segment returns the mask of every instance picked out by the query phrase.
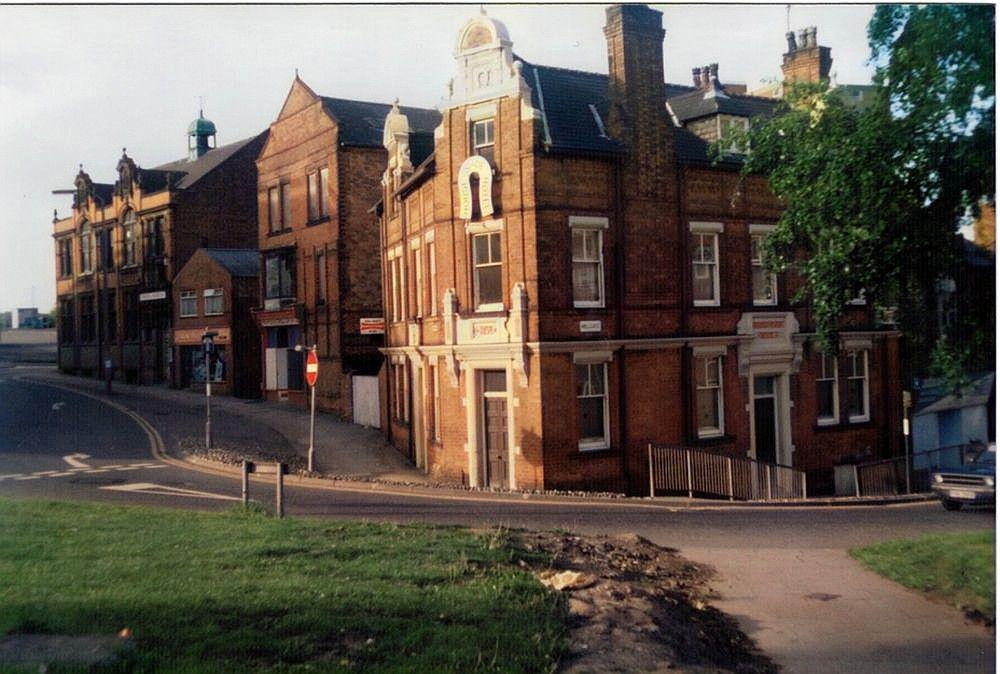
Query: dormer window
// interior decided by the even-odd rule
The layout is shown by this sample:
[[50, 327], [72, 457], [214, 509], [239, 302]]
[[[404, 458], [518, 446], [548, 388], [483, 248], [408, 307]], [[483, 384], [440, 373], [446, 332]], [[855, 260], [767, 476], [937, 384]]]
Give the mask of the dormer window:
[[719, 115], [717, 118], [719, 125], [718, 131], [720, 140], [724, 143], [725, 152], [732, 154], [747, 154], [747, 149], [742, 139], [735, 136], [745, 134], [749, 129], [749, 119], [745, 117], [732, 117]]
[[494, 148], [495, 144], [494, 135], [494, 119], [490, 118], [473, 122], [472, 131], [472, 142], [473, 154], [484, 157], [491, 165], [495, 165], [494, 156]]

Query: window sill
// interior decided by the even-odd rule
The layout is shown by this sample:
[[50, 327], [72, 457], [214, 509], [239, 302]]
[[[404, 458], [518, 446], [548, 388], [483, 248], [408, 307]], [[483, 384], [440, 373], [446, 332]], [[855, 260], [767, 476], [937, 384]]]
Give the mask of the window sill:
[[504, 311], [504, 307], [503, 303], [493, 303], [489, 304], [482, 304], [476, 307], [475, 312], [476, 314], [485, 313], [495, 313]]
[[207, 312], [204, 314], [206, 318], [207, 317], [221, 316], [225, 315], [225, 312], [211, 313], [207, 313]]
[[589, 441], [583, 440], [578, 442], [578, 448], [581, 453], [589, 453], [597, 451], [605, 451], [610, 449], [609, 443], [603, 439], [593, 440]]
[[604, 301], [574, 301], [572, 306], [576, 309], [601, 309], [606, 308]]
[[699, 430], [697, 436], [698, 441], [704, 440], [711, 441], [720, 439], [726, 437], [722, 430], [709, 430], [703, 431]]
[[308, 220], [306, 223], [306, 227], [310, 227], [325, 223], [330, 221], [330, 216], [326, 215], [312, 220]]
[[819, 418], [816, 422], [816, 427], [828, 427], [835, 426], [839, 425], [839, 418]]
[[197, 314], [179, 314], [178, 318], [184, 319], [187, 318], [197, 318], [200, 316]]
[[775, 307], [778, 305], [777, 301], [763, 301], [753, 300], [753, 307]]
[[850, 424], [866, 423], [870, 421], [870, 415], [864, 415], [862, 416], [850, 416], [848, 420]]
[[594, 459], [603, 458], [616, 455], [618, 452], [614, 447], [606, 446], [601, 448], [585, 449], [580, 449], [570, 456], [580, 459]]
[[693, 300], [693, 306], [697, 308], [716, 307], [714, 308], [720, 307], [720, 302], [717, 300]]
[[269, 237], [274, 237], [279, 236], [290, 233], [293, 230], [289, 227], [290, 228], [286, 228], [279, 230], [273, 231], [269, 231], [267, 235]]

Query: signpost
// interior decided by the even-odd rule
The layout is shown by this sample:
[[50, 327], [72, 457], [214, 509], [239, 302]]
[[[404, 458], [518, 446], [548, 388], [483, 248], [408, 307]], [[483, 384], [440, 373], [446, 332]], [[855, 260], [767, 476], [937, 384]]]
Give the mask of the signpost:
[[314, 344], [312, 348], [305, 347], [308, 351], [305, 368], [305, 374], [306, 380], [311, 389], [311, 396], [310, 435], [308, 455], [308, 463], [307, 468], [310, 473], [314, 470], [314, 443], [315, 421], [315, 409], [316, 387], [319, 369], [319, 362], [316, 353], [316, 345]]
[[204, 357], [206, 388], [206, 412], [205, 439], [206, 449], [211, 449], [212, 444], [211, 425], [211, 386], [210, 359], [211, 354], [214, 350], [214, 339], [219, 333], [206, 329], [202, 336], [202, 341], [204, 349]]

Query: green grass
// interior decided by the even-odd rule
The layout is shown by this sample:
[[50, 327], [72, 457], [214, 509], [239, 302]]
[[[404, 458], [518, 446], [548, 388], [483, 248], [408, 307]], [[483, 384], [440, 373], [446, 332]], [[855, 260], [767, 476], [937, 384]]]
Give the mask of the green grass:
[[139, 671], [386, 671], [391, 672], [554, 671], [565, 642], [565, 602], [516, 565], [519, 556], [502, 531], [479, 535], [458, 528], [270, 518], [258, 512], [194, 513], [135, 507], [0, 499], [0, 636], [13, 631], [70, 634], [114, 634], [126, 626], [133, 630], [136, 646], [131, 664]]
[[964, 610], [979, 611], [991, 621], [995, 620], [995, 532], [976, 533], [955, 533], [926, 535], [917, 539], [892, 541], [850, 550], [852, 555], [873, 570], [907, 587], [922, 591], [948, 602]]

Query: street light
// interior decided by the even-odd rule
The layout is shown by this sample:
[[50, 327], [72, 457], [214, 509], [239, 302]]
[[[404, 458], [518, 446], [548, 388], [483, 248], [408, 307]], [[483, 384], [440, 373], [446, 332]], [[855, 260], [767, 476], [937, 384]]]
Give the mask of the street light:
[[311, 388], [310, 419], [310, 426], [309, 445], [307, 463], [307, 470], [311, 473], [314, 469], [314, 448], [315, 414], [316, 382], [318, 375], [318, 360], [316, 356], [317, 345], [315, 344], [311, 347], [305, 346], [301, 344], [297, 344], [293, 349], [297, 352], [306, 352], [310, 355], [307, 360], [306, 373], [306, 379]]
[[211, 424], [211, 383], [210, 356], [214, 348], [214, 344], [213, 339], [218, 336], [218, 332], [210, 331], [206, 328], [202, 336], [204, 363], [204, 368], [206, 387], [206, 412], [205, 439], [206, 449], [211, 449], [212, 445]]

